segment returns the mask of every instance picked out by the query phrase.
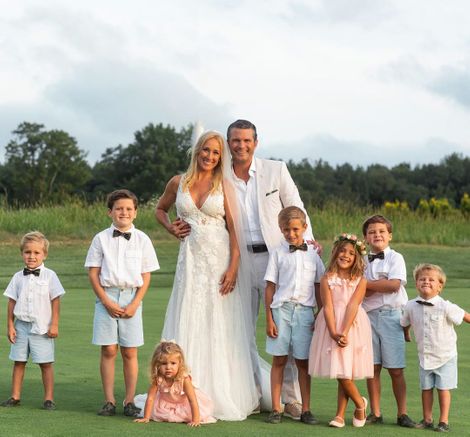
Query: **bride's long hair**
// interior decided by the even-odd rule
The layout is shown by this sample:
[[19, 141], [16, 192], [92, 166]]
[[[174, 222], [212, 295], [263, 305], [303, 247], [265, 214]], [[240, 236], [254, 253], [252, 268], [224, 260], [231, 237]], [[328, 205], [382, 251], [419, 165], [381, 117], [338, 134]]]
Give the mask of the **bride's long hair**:
[[224, 163], [223, 165], [225, 150], [225, 140], [219, 132], [213, 131], [207, 131], [200, 136], [191, 151], [191, 160], [183, 181], [182, 187], [183, 191], [187, 191], [196, 180], [199, 172], [197, 161], [198, 156], [206, 142], [214, 138], [219, 143], [220, 149], [220, 159], [213, 171], [213, 181], [210, 193], [217, 191], [223, 179]]

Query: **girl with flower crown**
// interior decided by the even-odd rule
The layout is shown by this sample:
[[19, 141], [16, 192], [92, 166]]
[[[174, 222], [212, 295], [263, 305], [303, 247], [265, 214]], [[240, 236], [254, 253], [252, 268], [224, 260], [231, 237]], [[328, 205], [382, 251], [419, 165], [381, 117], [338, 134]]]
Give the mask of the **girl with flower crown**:
[[309, 373], [314, 376], [333, 378], [338, 380], [338, 395], [336, 416], [329, 422], [329, 426], [341, 428], [345, 426], [345, 412], [349, 398], [356, 406], [352, 420], [353, 426], [358, 427], [364, 426], [366, 418], [367, 399], [361, 396], [354, 380], [373, 377], [373, 362], [371, 328], [368, 316], [361, 306], [366, 290], [366, 280], [363, 275], [365, 265], [362, 257], [366, 252], [365, 244], [351, 234], [341, 234], [334, 243], [329, 264], [320, 284], [322, 308], [317, 317], [310, 350], [309, 365]]
[[213, 410], [213, 403], [205, 393], [194, 387], [186, 366], [183, 351], [174, 341], [163, 341], [156, 346], [151, 360], [150, 371], [151, 383], [147, 395], [138, 395], [135, 400], [136, 404], [140, 404], [145, 400], [144, 414], [143, 418], [136, 419], [135, 422], [147, 423], [151, 420], [161, 422], [183, 422], [192, 427], [198, 426], [202, 423], [213, 423], [217, 420], [212, 416]]

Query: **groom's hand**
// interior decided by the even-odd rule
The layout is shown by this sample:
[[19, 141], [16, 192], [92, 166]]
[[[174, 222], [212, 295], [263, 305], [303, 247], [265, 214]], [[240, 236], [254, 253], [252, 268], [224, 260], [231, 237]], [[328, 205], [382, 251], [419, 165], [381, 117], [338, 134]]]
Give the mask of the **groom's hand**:
[[180, 218], [177, 218], [176, 220], [172, 222], [170, 229], [170, 233], [180, 240], [182, 240], [191, 233], [191, 228], [189, 224]]

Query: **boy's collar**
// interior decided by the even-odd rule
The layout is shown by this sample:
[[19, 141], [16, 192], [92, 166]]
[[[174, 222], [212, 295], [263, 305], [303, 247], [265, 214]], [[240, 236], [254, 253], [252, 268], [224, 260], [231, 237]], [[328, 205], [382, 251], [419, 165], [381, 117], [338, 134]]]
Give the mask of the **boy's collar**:
[[131, 232], [135, 230], [135, 227], [133, 223], [130, 228], [126, 230], [120, 229], [113, 224], [115, 223], [112, 223], [110, 227], [111, 230], [113, 231], [115, 229], [121, 232]]
[[418, 295], [415, 300], [420, 300], [435, 304], [440, 300], [443, 299], [441, 298], [440, 293], [435, 296], [431, 298], [426, 300], [425, 298], [421, 297], [422, 296], [418, 294]]
[[376, 251], [378, 252], [370, 250], [369, 253], [374, 255], [380, 252], [383, 252], [385, 256], [391, 249], [390, 246], [388, 246], [382, 251]]
[[41, 270], [45, 268], [45, 267], [44, 263], [41, 263], [40, 265], [33, 269], [31, 269], [25, 265], [24, 264], [24, 268], [28, 269], [29, 270], [37, 270], [37, 269]]

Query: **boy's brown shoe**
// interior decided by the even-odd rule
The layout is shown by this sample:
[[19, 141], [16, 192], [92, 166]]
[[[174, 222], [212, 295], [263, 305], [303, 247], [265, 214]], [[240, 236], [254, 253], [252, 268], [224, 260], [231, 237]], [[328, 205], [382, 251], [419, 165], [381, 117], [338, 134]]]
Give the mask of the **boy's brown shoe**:
[[15, 399], [12, 397], [10, 397], [10, 398], [4, 401], [0, 404], [0, 406], [5, 407], [15, 407], [20, 405], [20, 399]]
[[97, 413], [98, 415], [103, 416], [114, 416], [116, 413], [116, 406], [111, 402], [107, 402]]
[[55, 405], [54, 401], [50, 400], [45, 400], [43, 404], [43, 409], [50, 411], [52, 411], [56, 409], [56, 405]]

